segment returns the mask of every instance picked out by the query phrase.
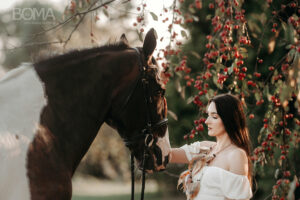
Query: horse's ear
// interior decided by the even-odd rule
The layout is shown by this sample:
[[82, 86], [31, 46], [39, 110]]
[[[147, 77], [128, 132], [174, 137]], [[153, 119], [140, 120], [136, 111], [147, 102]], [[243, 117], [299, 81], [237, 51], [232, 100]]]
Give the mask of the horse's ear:
[[128, 41], [124, 33], [123, 33], [120, 38], [120, 42], [121, 41], [128, 45]]
[[144, 42], [143, 47], [144, 54], [147, 59], [148, 59], [150, 55], [151, 56], [153, 52], [156, 47], [157, 43], [156, 44], [157, 34], [155, 30], [156, 29], [151, 28], [146, 35]]

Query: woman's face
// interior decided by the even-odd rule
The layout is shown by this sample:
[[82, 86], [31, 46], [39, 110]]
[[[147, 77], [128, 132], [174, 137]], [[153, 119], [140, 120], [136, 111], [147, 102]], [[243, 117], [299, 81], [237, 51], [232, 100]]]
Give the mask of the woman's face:
[[223, 123], [221, 118], [220, 117], [217, 112], [215, 103], [213, 102], [212, 101], [209, 105], [207, 110], [208, 116], [205, 122], [205, 123], [208, 127], [208, 135], [216, 137], [217, 136], [221, 136], [221, 135], [226, 133], [226, 131]]

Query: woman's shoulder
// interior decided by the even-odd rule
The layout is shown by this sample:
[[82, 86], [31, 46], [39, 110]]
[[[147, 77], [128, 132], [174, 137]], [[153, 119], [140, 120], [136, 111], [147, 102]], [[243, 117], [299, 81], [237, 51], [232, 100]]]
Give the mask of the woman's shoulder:
[[246, 158], [247, 160], [247, 154], [245, 150], [239, 147], [235, 146], [231, 148], [230, 148], [228, 152], [228, 156], [233, 157], [237, 157], [239, 159], [244, 159]]
[[[248, 160], [247, 153], [243, 149], [238, 147], [234, 147], [228, 151], [227, 157], [229, 162], [228, 161], [229, 171], [240, 175], [247, 175], [248, 173]], [[235, 159], [232, 159], [233, 158]]]

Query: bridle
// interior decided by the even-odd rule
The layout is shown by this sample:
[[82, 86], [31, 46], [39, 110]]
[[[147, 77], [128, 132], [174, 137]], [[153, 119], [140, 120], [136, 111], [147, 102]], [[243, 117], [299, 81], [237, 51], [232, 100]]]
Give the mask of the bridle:
[[[142, 159], [142, 179], [141, 200], [145, 199], [144, 198], [145, 182], [145, 159], [147, 155], [146, 154], [147, 149], [149, 148], [147, 140], [150, 138], [152, 140], [154, 137], [153, 133], [153, 129], [167, 124], [169, 120], [165, 117], [161, 120], [156, 123], [152, 123], [151, 118], [150, 111], [150, 107], [151, 97], [149, 89], [149, 82], [147, 79], [146, 72], [147, 74], [148, 65], [143, 61], [141, 53], [139, 49], [137, 48], [133, 48], [136, 52], [138, 54], [139, 60], [139, 69], [140, 75], [136, 82], [133, 84], [135, 84], [133, 88], [129, 93], [120, 109], [121, 111], [125, 109], [135, 90], [139, 81], [141, 81], [144, 93], [144, 100], [146, 107], [146, 126], [139, 132], [141, 133], [136, 136], [131, 138], [123, 138], [125, 145], [129, 148], [134, 145], [136, 144], [143, 139], [145, 140]], [[131, 154], [131, 182], [132, 180], [131, 187], [131, 200], [134, 200], [134, 156], [132, 152]]]

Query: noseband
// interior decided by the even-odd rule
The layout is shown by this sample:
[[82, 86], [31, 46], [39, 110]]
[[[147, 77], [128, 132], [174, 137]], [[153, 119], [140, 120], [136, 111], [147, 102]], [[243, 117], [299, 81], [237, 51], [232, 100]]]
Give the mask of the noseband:
[[[145, 180], [145, 163], [146, 151], [149, 147], [147, 143], [146, 144], [146, 140], [149, 136], [154, 139], [153, 133], [153, 129], [167, 124], [168, 123], [168, 119], [166, 117], [156, 123], [152, 123], [150, 113], [150, 107], [151, 97], [149, 89], [149, 82], [147, 79], [146, 72], [147, 74], [148, 65], [143, 62], [142, 56], [139, 49], [137, 48], [132, 48], [137, 52], [139, 59], [139, 65], [140, 77], [137, 81], [136, 86], [140, 78], [142, 84], [144, 93], [144, 100], [146, 107], [146, 118], [147, 122], [146, 125], [140, 132], [137, 136], [130, 138], [123, 139], [127, 147], [133, 146], [143, 139], [143, 141], [145, 141], [142, 160], [142, 183], [141, 200], [145, 199], [144, 198]], [[132, 183], [131, 196], [131, 200], [134, 200], [134, 156], [132, 152], [131, 154], [131, 173]], [[121, 107], [125, 108], [131, 97], [136, 87], [135, 85], [134, 90], [130, 92], [125, 101], [125, 104]]]

